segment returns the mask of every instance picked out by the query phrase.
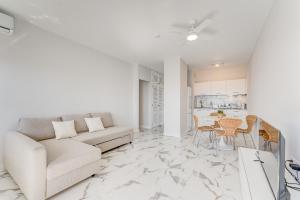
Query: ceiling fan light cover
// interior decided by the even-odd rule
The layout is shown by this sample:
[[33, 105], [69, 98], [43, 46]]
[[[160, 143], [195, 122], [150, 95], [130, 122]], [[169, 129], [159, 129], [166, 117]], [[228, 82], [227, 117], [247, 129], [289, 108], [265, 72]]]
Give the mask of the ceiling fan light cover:
[[189, 41], [193, 41], [197, 39], [198, 39], [198, 35], [196, 33], [192, 33], [188, 35], [186, 39]]
[[222, 67], [224, 67], [225, 64], [223, 63], [217, 63], [213, 64], [213, 67], [217, 68]]

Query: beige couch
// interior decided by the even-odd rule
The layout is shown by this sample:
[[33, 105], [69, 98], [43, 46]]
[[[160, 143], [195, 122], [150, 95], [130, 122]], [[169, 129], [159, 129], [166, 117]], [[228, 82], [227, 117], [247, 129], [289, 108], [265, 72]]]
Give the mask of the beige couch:
[[[131, 143], [133, 138], [133, 129], [125, 127], [114, 126], [110, 113], [94, 113], [83, 115], [70, 115], [57, 118], [38, 119], [36, 118], [24, 118], [19, 121], [19, 129], [15, 132], [10, 132], [6, 134], [4, 144], [4, 158], [5, 166], [28, 200], [40, 200], [48, 198], [84, 179], [89, 177], [99, 171], [101, 153], [124, 144]], [[57, 140], [52, 125], [52, 121], [60, 121], [75, 120], [75, 128], [78, 134], [74, 138], [61, 139]], [[106, 130], [90, 133], [84, 121], [84, 117], [96, 117], [100, 117]]]

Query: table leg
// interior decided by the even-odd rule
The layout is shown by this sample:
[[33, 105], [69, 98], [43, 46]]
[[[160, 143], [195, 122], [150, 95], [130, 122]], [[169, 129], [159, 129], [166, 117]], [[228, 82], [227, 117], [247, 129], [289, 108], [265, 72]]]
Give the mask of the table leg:
[[234, 150], [234, 146], [233, 145], [229, 145], [225, 143], [225, 136], [220, 136], [220, 139], [218, 145], [218, 149], [221, 150]]

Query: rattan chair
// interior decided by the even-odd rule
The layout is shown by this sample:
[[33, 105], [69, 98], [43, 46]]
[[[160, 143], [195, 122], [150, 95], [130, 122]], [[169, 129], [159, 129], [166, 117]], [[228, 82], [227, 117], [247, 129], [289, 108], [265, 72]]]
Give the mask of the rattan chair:
[[[236, 141], [235, 143], [236, 135], [236, 130], [241, 126], [242, 122], [242, 120], [241, 119], [225, 118], [224, 118], [218, 121], [219, 126], [220, 124], [221, 129], [217, 130], [215, 130], [217, 136], [220, 136], [231, 137], [233, 140], [234, 151], [236, 148]], [[217, 145], [218, 147], [218, 144]]]
[[[195, 142], [195, 140], [199, 133], [208, 132], [209, 132], [209, 137], [211, 143], [213, 139], [213, 134], [214, 128], [211, 126], [199, 126], [199, 120], [198, 116], [194, 115], [193, 114], [194, 126], [195, 131], [193, 139], [193, 145]], [[197, 147], [199, 144], [200, 140], [198, 140], [198, 142]]]
[[245, 135], [248, 134], [251, 138], [254, 145], [254, 143], [253, 138], [250, 136], [252, 135], [250, 135], [253, 129], [255, 123], [257, 119], [257, 116], [253, 115], [247, 115], [246, 118], [247, 125], [247, 129], [238, 128], [236, 131], [237, 134], [241, 133], [242, 135], [243, 133], [244, 142], [246, 146], [246, 142]]

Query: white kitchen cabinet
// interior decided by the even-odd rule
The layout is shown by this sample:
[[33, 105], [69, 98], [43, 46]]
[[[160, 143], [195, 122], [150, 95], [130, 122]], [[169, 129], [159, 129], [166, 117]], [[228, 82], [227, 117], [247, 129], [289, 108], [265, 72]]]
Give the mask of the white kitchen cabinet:
[[215, 81], [211, 82], [211, 94], [214, 95], [226, 95], [226, 81]]
[[247, 83], [246, 79], [237, 79], [235, 80], [219, 81], [215, 81], [199, 82], [194, 84], [194, 96], [205, 95], [226, 95], [230, 96], [235, 95], [247, 94]]
[[237, 79], [235, 80], [230, 80], [226, 81], [227, 95], [232, 96], [232, 95], [247, 94], [247, 92], [246, 79]]
[[194, 96], [205, 95], [211, 95], [211, 82], [197, 82], [199, 83], [195, 83], [194, 86]]
[[193, 88], [193, 94], [194, 96], [198, 96], [201, 92], [199, 84], [201, 83], [194, 83]]

